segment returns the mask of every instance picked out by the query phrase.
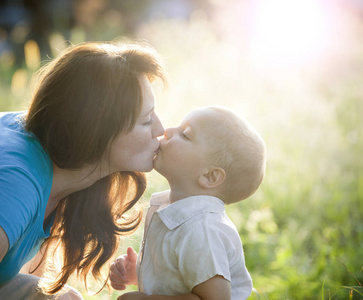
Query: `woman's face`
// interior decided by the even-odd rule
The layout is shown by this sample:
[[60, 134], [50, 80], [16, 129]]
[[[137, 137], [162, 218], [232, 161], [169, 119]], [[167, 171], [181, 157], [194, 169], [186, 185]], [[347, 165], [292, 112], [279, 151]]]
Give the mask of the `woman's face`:
[[153, 170], [153, 158], [157, 153], [159, 146], [159, 142], [158, 137], [164, 134], [164, 129], [159, 119], [154, 110], [154, 105], [155, 99], [152, 87], [146, 76], [144, 76], [142, 80], [142, 84], [143, 106], [140, 114], [137, 119], [135, 126], [129, 133], [121, 133], [116, 136], [109, 148], [106, 149], [106, 153], [110, 152], [108, 163], [111, 173], [119, 171], [134, 171], [147, 172]]

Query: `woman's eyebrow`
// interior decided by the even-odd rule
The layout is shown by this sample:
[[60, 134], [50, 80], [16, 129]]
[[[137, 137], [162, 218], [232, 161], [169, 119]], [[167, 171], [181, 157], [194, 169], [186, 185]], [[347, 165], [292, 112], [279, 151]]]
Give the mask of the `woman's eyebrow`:
[[143, 115], [143, 117], [145, 117], [149, 115], [149, 114], [153, 112], [155, 107], [153, 106], [148, 112]]

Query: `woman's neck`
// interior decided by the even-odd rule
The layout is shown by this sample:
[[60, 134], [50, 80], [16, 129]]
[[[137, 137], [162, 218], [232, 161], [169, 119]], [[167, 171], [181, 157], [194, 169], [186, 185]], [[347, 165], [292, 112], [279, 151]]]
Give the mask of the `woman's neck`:
[[60, 200], [75, 192], [79, 191], [86, 188], [90, 186], [97, 181], [104, 177], [108, 175], [108, 173], [102, 172], [98, 168], [94, 166], [90, 166], [84, 167], [80, 169], [74, 170], [68, 170], [57, 167], [54, 163], [53, 168], [53, 178], [51, 191], [45, 213], [45, 218], [47, 218], [54, 210], [57, 206]]

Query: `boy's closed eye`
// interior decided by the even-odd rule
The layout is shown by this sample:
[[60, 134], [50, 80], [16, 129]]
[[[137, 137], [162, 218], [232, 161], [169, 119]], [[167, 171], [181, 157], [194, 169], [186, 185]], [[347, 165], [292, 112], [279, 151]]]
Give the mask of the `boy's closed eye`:
[[183, 139], [190, 140], [190, 139], [187, 134], [183, 131], [182, 132], [181, 130], [180, 135]]
[[192, 140], [193, 136], [193, 132], [191, 128], [189, 127], [191, 126], [189, 126], [182, 128], [180, 131], [180, 136], [184, 139], [188, 140]]

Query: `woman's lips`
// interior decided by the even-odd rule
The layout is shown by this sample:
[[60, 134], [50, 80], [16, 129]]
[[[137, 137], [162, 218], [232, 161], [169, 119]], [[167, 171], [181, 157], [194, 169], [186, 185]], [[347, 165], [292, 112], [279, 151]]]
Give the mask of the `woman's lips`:
[[160, 150], [160, 145], [154, 152], [154, 160], [155, 158], [158, 154]]
[[158, 147], [154, 152], [156, 154], [159, 152], [160, 148], [160, 143]]

